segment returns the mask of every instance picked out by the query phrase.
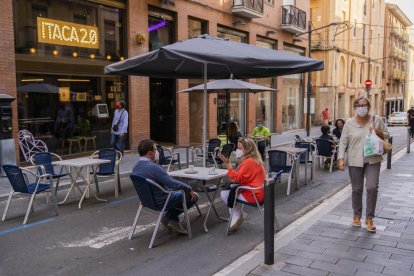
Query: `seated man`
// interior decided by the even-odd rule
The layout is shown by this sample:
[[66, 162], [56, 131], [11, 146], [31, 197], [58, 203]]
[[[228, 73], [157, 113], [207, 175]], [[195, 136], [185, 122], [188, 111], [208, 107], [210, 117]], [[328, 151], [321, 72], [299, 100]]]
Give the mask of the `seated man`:
[[264, 127], [263, 122], [260, 118], [256, 122], [256, 126], [253, 130], [251, 134], [252, 137], [257, 141], [258, 151], [260, 152], [263, 162], [265, 159], [265, 153], [266, 143], [268, 143], [269, 142], [270, 132], [268, 128]]
[[[156, 164], [159, 154], [155, 142], [151, 140], [143, 140], [139, 143], [138, 150], [141, 159], [135, 164], [132, 172], [152, 180], [167, 190], [184, 190], [186, 193], [187, 208], [190, 208], [198, 199], [198, 194], [194, 192], [190, 186], [172, 178], [160, 165]], [[161, 223], [167, 228], [181, 234], [187, 234], [187, 231], [183, 228], [179, 222], [179, 215], [183, 212], [182, 199], [182, 192], [174, 192], [171, 197], [165, 213]], [[166, 194], [158, 191], [154, 191], [154, 196], [158, 205], [163, 206], [167, 198]]]

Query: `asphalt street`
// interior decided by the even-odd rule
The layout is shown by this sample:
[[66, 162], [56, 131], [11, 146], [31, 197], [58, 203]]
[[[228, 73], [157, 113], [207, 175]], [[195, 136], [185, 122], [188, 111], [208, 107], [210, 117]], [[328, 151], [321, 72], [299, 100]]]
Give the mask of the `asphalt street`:
[[[247, 252], [263, 241], [263, 222], [255, 209], [245, 209], [249, 215], [246, 221], [236, 233], [225, 237], [225, 223], [211, 215], [208, 222], [209, 232], [205, 233], [202, 228], [202, 220], [193, 209], [190, 218], [194, 237], [190, 241], [184, 236], [171, 235], [164, 229], [160, 229], [156, 242], [156, 248], [148, 249], [156, 217], [146, 210], [141, 218], [133, 239], [129, 241], [126, 237], [135, 215], [139, 201], [128, 177], [121, 178], [123, 189], [120, 198], [113, 198], [113, 183], [109, 181], [101, 184], [101, 197], [107, 199], [107, 203], [101, 203], [92, 198], [85, 201], [81, 210], [76, 209], [80, 196], [77, 191], [69, 198], [68, 203], [59, 206], [60, 216], [55, 216], [51, 206], [46, 206], [44, 198], [40, 197], [35, 201], [35, 212], [30, 216], [28, 226], [21, 226], [28, 201], [26, 197], [12, 201], [7, 220], [0, 225], [0, 275], [177, 275], [210, 275], [216, 272]], [[290, 196], [286, 196], [286, 188], [287, 180], [285, 176], [276, 188], [276, 215], [281, 225], [285, 227], [314, 208], [323, 200], [347, 185], [349, 181], [348, 174], [336, 170], [332, 173], [317, 168], [316, 181], [300, 188]], [[389, 129], [393, 135], [395, 152], [406, 145], [406, 127], [393, 127]], [[200, 204], [203, 215], [206, 211], [206, 196], [201, 194]], [[219, 201], [217, 210], [224, 216], [228, 214], [227, 208]], [[61, 200], [67, 191], [60, 191], [58, 196]], [[0, 210], [4, 210], [5, 200], [0, 202]], [[302, 184], [304, 179], [302, 174], [300, 180]]]

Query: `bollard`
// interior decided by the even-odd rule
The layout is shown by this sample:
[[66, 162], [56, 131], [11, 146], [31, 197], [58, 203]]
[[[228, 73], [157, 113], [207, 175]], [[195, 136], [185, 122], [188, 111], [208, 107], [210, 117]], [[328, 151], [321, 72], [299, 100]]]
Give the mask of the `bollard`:
[[274, 188], [275, 182], [273, 178], [269, 178], [265, 180], [265, 186], [264, 209], [264, 262], [266, 265], [270, 265], [274, 264], [274, 219], [275, 215], [274, 206]]
[[411, 136], [411, 128], [409, 127], [407, 127], [407, 147], [406, 152], [409, 153], [410, 153]]
[[[391, 165], [392, 153], [392, 149], [387, 155], [387, 169], [391, 169]], [[393, 142], [393, 138], [391, 135], [388, 139], [388, 141], [392, 146]]]

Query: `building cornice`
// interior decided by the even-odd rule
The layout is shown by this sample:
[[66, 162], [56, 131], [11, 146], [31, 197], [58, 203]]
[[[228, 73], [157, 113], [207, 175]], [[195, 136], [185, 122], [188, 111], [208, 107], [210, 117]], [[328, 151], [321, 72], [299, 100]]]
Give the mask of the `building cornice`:
[[394, 15], [399, 21], [407, 27], [413, 25], [413, 24], [410, 20], [398, 6], [399, 5], [386, 3], [386, 7], [389, 9], [390, 13]]

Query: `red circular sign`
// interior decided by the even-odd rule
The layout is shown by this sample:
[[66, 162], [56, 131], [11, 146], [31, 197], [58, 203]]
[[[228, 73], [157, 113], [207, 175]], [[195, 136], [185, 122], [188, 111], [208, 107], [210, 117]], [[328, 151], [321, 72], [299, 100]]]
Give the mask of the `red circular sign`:
[[365, 82], [365, 86], [370, 87], [372, 84], [372, 80], [367, 79]]

